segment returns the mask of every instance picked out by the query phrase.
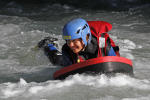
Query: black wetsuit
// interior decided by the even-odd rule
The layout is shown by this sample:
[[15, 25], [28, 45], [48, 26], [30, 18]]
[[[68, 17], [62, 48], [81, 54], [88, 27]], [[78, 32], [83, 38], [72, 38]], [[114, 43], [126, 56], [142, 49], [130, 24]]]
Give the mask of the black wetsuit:
[[98, 48], [97, 41], [96, 37], [92, 36], [91, 43], [86, 46], [84, 51], [79, 52], [78, 55], [72, 52], [72, 50], [68, 47], [69, 46], [65, 43], [62, 48], [62, 53], [60, 53], [60, 52], [56, 50], [54, 51], [50, 51], [48, 47], [45, 47], [44, 50], [46, 54], [49, 58], [51, 62], [55, 65], [59, 65], [64, 66], [73, 65], [71, 64], [77, 63], [78, 56], [83, 56], [81, 57], [85, 60], [93, 58], [96, 58], [98, 54]]
[[[92, 35], [91, 42], [86, 46], [84, 51], [80, 51], [78, 54], [78, 55], [74, 53], [73, 52], [68, 46], [66, 43], [63, 45], [62, 49], [62, 53], [57, 50], [53, 50], [51, 51], [48, 46], [44, 47], [44, 50], [46, 54], [52, 63], [52, 64], [57, 65], [66, 66], [71, 65], [77, 63], [77, 61], [79, 58], [79, 56], [83, 58], [85, 60], [98, 57], [98, 52], [99, 48], [98, 45], [97, 38]], [[101, 48], [101, 52], [102, 56], [109, 56], [108, 53], [110, 51], [112, 51], [112, 50], [110, 50], [111, 46], [110, 39], [109, 37], [107, 40], [107, 47], [105, 51], [105, 48]], [[115, 47], [113, 47], [113, 51], [115, 51], [115, 52], [118, 51], [119, 51], [119, 47], [117, 46]]]

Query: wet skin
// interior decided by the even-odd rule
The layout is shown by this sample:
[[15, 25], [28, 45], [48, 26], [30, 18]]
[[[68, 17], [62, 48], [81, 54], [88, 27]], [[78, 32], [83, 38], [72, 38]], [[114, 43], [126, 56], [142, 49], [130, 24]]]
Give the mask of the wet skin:
[[83, 51], [84, 45], [84, 41], [83, 43], [82, 39], [76, 39], [72, 40], [67, 40], [67, 44], [71, 50], [75, 53], [79, 53], [82, 49]]

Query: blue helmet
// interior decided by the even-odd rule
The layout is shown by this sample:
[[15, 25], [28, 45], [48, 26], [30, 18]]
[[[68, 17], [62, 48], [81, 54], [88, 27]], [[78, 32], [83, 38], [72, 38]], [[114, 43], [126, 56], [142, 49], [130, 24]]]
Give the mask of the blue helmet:
[[[73, 20], [72, 20], [65, 25], [63, 29], [63, 38], [66, 40], [72, 40], [80, 38], [82, 39], [85, 45], [86, 46], [91, 40], [91, 32], [88, 24], [84, 19], [78, 18]], [[89, 39], [87, 42], [86, 37], [89, 33]]]

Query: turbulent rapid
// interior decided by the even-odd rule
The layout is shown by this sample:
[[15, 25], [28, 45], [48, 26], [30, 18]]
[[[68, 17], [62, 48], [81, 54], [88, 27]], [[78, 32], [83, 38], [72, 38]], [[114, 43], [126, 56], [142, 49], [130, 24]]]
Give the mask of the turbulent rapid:
[[[0, 100], [149, 100], [150, 96], [150, 72], [149, 74], [150, 68], [150, 27], [150, 11], [149, 9], [150, 5], [145, 5], [138, 7], [130, 9], [127, 11], [95, 10], [87, 10], [79, 9], [69, 6], [65, 5], [55, 4], [56, 5], [46, 7], [51, 10], [44, 12], [44, 10], [39, 12], [25, 13], [21, 14], [24, 16], [11, 16], [11, 14], [1, 14], [0, 17], [0, 69]], [[83, 18], [87, 20], [101, 20], [106, 21], [111, 23], [113, 27], [109, 33], [111, 37], [120, 48], [121, 56], [131, 59], [133, 62], [134, 73], [134, 77], [126, 76], [128, 75], [118, 74], [113, 77], [109, 77], [105, 75], [101, 75], [93, 76], [81, 74], [82, 75], [77, 74], [69, 77], [63, 81], [59, 80], [53, 80], [52, 74], [63, 66], [53, 66], [45, 55], [43, 51], [37, 48], [37, 43], [46, 36], [50, 36], [58, 38], [59, 50], [61, 50], [61, 46], [66, 42], [61, 37], [63, 25], [68, 21], [74, 18], [79, 18], [77, 17]]]

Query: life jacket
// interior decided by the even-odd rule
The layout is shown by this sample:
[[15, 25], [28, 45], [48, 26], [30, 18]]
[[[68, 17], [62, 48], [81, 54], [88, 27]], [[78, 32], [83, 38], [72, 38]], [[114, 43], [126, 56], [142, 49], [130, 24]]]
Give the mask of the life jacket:
[[[111, 46], [115, 52], [116, 56], [120, 56], [119, 51], [119, 47], [115, 45], [114, 41], [110, 38], [107, 32], [111, 30], [112, 29], [112, 25], [110, 23], [103, 21], [87, 21], [90, 28], [90, 29], [92, 36], [96, 37], [98, 46], [98, 53], [97, 57], [108, 56], [107, 54], [108, 54], [109, 49], [110, 51]], [[82, 62], [85, 60], [84, 57], [77, 55], [77, 63]], [[99, 45], [101, 41], [100, 42], [100, 38], [104, 38], [104, 43], [105, 41], [104, 45], [105, 44], [103, 48]], [[75, 64], [75, 61], [74, 62]]]
[[114, 41], [110, 38], [107, 32], [111, 30], [112, 29], [112, 25], [110, 23], [103, 21], [87, 21], [91, 31], [91, 34], [97, 38], [98, 48], [99, 46], [98, 52], [98, 57], [104, 56], [102, 54], [102, 49], [99, 45], [100, 41], [99, 39], [102, 37], [104, 38], [105, 42], [104, 50], [105, 54], [106, 57], [107, 55], [107, 49], [109, 45], [109, 47], [113, 47], [113, 48], [117, 56], [120, 56], [119, 51], [119, 47], [115, 45]]

